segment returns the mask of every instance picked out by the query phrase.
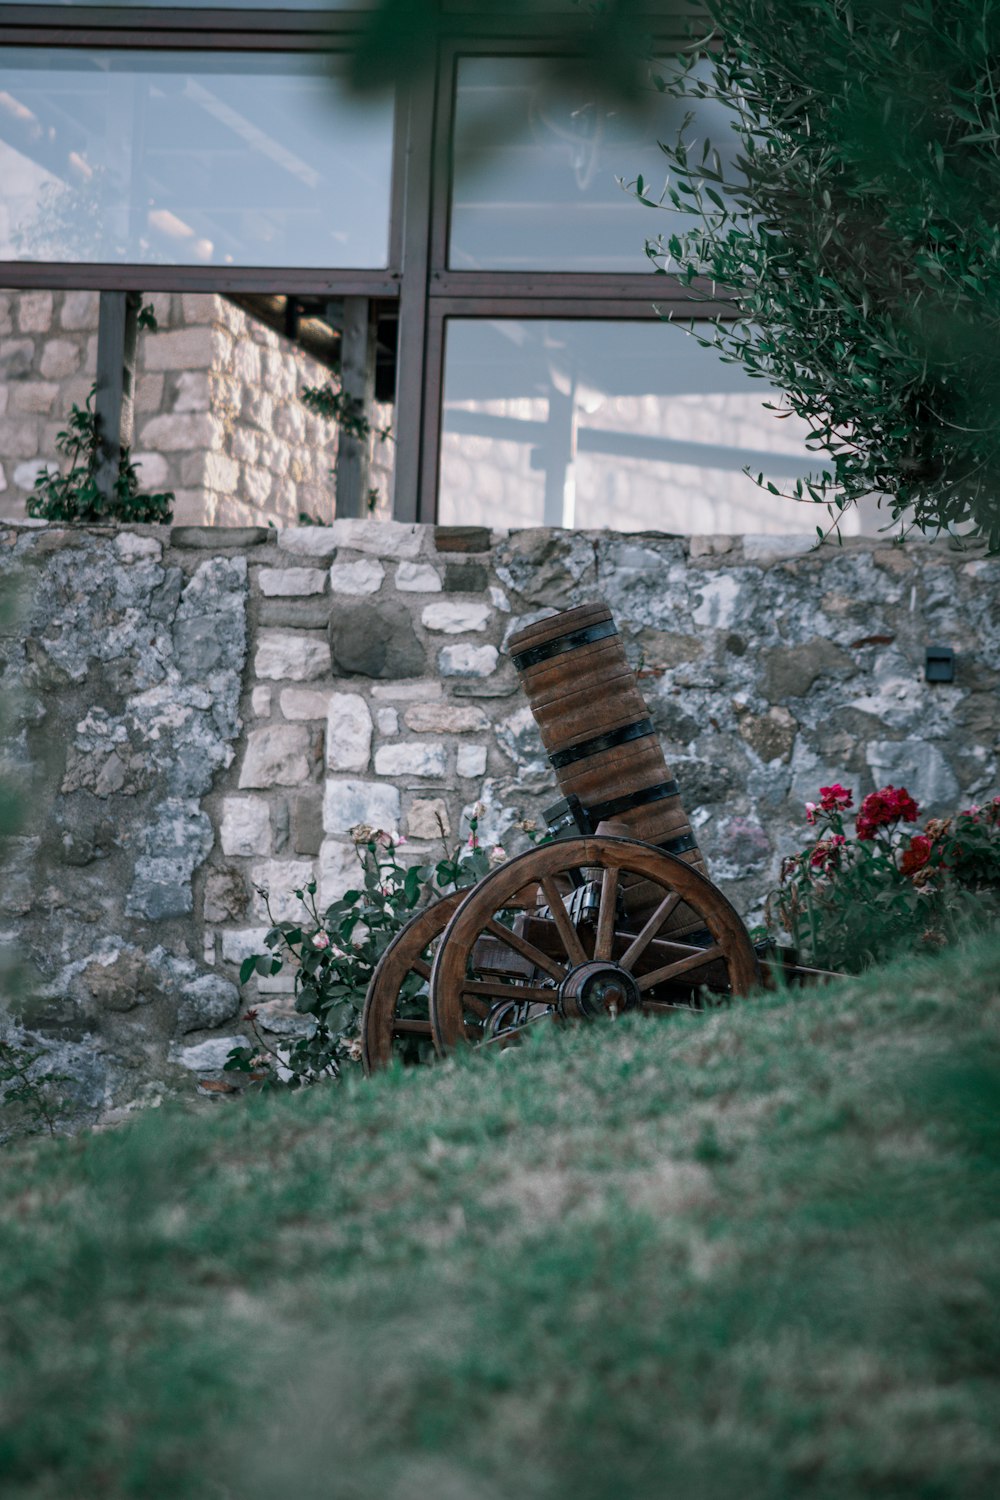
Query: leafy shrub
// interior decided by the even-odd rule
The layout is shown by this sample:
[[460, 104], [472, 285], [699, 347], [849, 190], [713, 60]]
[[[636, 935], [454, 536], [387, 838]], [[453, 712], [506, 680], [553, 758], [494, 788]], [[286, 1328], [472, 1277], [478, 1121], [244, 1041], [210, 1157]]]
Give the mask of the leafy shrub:
[[[392, 833], [362, 825], [352, 830], [359, 859], [359, 884], [320, 912], [316, 903], [316, 882], [293, 892], [303, 906], [302, 920], [274, 922], [264, 941], [269, 952], [250, 956], [241, 964], [240, 981], [245, 987], [254, 975], [270, 978], [292, 965], [295, 1009], [308, 1019], [305, 1034], [287, 1045], [275, 1046], [262, 1036], [258, 1012], [252, 1008], [243, 1016], [252, 1031], [254, 1045], [235, 1049], [224, 1066], [268, 1087], [300, 1085], [338, 1076], [344, 1063], [359, 1063], [361, 1052], [358, 1024], [371, 976], [390, 942], [418, 910], [448, 891], [470, 887], [508, 855], [500, 843], [487, 850], [477, 838], [483, 804], [475, 804], [468, 843], [430, 866], [402, 864], [397, 852], [404, 840]], [[418, 976], [409, 976], [412, 995], [403, 989], [400, 1014], [408, 1015], [408, 1002], [423, 986]], [[412, 1042], [413, 1061], [426, 1051], [427, 1043]], [[536, 825], [526, 820], [517, 826], [531, 838]], [[269, 892], [259, 888], [271, 916]]]
[[845, 818], [854, 805], [852, 791], [837, 784], [821, 788], [819, 803], [806, 803], [806, 817], [814, 832], [806, 848], [783, 862], [780, 887], [768, 898], [768, 919], [788, 932], [805, 962], [856, 973], [904, 948], [938, 948], [977, 928], [985, 928], [1000, 920], [1000, 796], [983, 807], [973, 806], [949, 819], [929, 819], [921, 832], [911, 832], [902, 825], [917, 823], [919, 808], [905, 788], [886, 787], [866, 797], [857, 812], [853, 837], [845, 828]]
[[100, 522], [112, 519], [136, 523], [171, 522], [174, 496], [171, 492], [143, 494], [140, 489], [138, 469], [131, 461], [127, 450], [123, 451], [110, 500], [101, 493], [96, 480], [99, 460], [98, 419], [91, 406], [97, 389], [93, 386], [82, 409], [74, 403], [67, 427], [56, 436], [56, 448], [69, 462], [66, 472], [41, 471], [36, 478], [32, 494], [26, 503], [29, 517], [55, 521]]
[[1000, 231], [995, 205], [1000, 169], [1000, 7], [975, 0], [719, 0], [705, 0], [718, 32], [709, 79], [694, 63], [663, 85], [692, 99], [712, 98], [730, 109], [738, 149], [731, 170], [709, 141], [694, 141], [689, 120], [676, 141], [662, 143], [671, 174], [663, 196], [638, 179], [638, 196], [651, 207], [668, 204], [698, 219], [689, 232], [660, 236], [646, 247], [658, 270], [700, 285], [708, 298], [722, 286], [736, 298], [737, 319], [690, 327], [697, 340], [785, 391], [788, 407], [810, 423], [814, 448], [829, 465], [809, 483], [795, 485], [791, 498], [845, 505], [873, 492], [886, 498], [893, 518], [931, 532], [958, 527], [1000, 549]]

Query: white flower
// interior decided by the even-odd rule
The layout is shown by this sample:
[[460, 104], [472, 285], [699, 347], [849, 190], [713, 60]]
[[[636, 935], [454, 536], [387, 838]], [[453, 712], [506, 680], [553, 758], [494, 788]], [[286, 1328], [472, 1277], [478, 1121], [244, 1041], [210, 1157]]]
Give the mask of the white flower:
[[375, 835], [375, 830], [369, 825], [363, 823], [354, 826], [350, 831], [351, 838], [357, 844], [365, 844], [372, 840]]
[[485, 816], [487, 809], [484, 801], [478, 800], [472, 807], [470, 814], [470, 818], [479, 821]]
[[499, 865], [505, 862], [508, 857], [506, 852], [502, 846], [497, 843], [490, 851], [489, 858], [489, 862], [494, 865]]
[[324, 931], [320, 931], [312, 937], [312, 946], [316, 949], [327, 949], [330, 945], [330, 938]]

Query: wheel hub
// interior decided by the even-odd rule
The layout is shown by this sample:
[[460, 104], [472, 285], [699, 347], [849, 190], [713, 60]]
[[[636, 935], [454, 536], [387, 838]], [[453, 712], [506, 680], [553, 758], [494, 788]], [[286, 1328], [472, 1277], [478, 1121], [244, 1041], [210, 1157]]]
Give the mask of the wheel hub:
[[590, 1020], [615, 1016], [639, 1008], [640, 994], [637, 983], [631, 973], [611, 961], [592, 960], [571, 968], [559, 988], [559, 1009], [564, 1018]]

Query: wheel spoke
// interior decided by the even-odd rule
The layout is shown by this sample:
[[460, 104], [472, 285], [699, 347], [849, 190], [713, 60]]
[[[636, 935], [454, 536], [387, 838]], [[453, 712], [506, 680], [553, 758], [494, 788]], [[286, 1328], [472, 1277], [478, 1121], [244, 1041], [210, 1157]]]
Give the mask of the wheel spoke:
[[557, 981], [561, 981], [566, 973], [565, 966], [561, 965], [532, 944], [517, 935], [494, 919], [490, 919], [486, 924], [485, 930], [500, 940], [507, 946]]
[[643, 976], [638, 980], [639, 991], [643, 992], [680, 975], [723, 957], [724, 951], [721, 945], [716, 944], [709, 948], [695, 950], [686, 957]]
[[603, 873], [594, 955], [595, 960], [608, 960], [611, 956], [614, 937], [619, 875], [618, 868], [607, 866]]
[[587, 955], [552, 877], [547, 877], [539, 881], [553, 919], [571, 964], [580, 964], [587, 961]]
[[411, 962], [411, 970], [416, 973], [425, 981], [429, 981], [431, 972], [431, 967], [424, 959], [418, 958]]
[[479, 998], [469, 986], [463, 986], [462, 993], [465, 1004], [465, 1009], [471, 1011], [481, 1020], [485, 1019], [489, 1014], [491, 1008], [483, 999]]
[[632, 969], [638, 959], [680, 902], [681, 898], [678, 892], [670, 892], [659, 904], [641, 930], [618, 961], [624, 969]]

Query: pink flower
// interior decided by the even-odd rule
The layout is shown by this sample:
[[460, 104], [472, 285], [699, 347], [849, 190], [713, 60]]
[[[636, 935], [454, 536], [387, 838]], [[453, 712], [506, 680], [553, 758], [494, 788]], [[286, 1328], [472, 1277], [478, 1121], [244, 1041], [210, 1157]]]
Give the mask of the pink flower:
[[805, 802], [806, 818], [807, 823], [812, 824], [816, 822], [816, 814], [819, 809], [819, 805], [814, 802], [809, 801]]
[[320, 931], [311, 938], [312, 946], [316, 949], [327, 949], [330, 945], [330, 938], [325, 932]]
[[843, 811], [853, 806], [853, 797], [852, 790], [845, 788], [837, 782], [832, 785], [820, 788], [821, 806], [822, 810], [828, 812]]
[[504, 863], [507, 858], [507, 854], [503, 847], [499, 844], [492, 847], [490, 851], [489, 858], [491, 864], [498, 865]]

